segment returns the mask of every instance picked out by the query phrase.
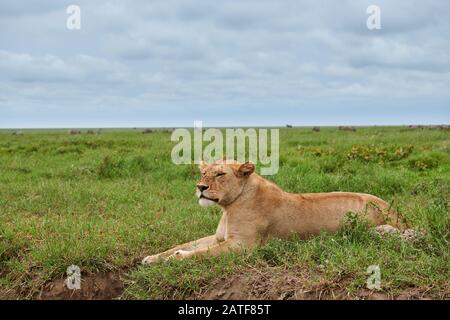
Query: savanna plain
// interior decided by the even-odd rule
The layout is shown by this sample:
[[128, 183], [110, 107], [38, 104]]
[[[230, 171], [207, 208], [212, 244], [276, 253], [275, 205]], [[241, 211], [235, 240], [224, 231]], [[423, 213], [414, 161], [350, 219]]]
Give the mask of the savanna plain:
[[[109, 299], [370, 299], [376, 298], [399, 299], [450, 299], [450, 131], [437, 128], [411, 128], [405, 127], [357, 127], [355, 131], [344, 131], [334, 127], [322, 127], [318, 132], [309, 128], [284, 128], [280, 130], [280, 168], [278, 174], [266, 177], [287, 191], [296, 193], [342, 191], [370, 193], [382, 198], [398, 211], [410, 228], [423, 231], [423, 236], [413, 241], [405, 241], [395, 234], [380, 237], [366, 222], [349, 215], [336, 235], [324, 234], [309, 240], [273, 240], [256, 250], [224, 254], [218, 257], [168, 261], [149, 266], [139, 265], [144, 256], [160, 252], [176, 245], [214, 233], [220, 217], [220, 209], [216, 207], [200, 208], [194, 193], [196, 183], [200, 175], [196, 165], [175, 165], [171, 160], [171, 151], [175, 143], [170, 140], [171, 133], [167, 130], [146, 130], [140, 129], [69, 132], [65, 130], [0, 130], [0, 299], [55, 299], [62, 298]], [[82, 279], [81, 289], [73, 293], [64, 286], [67, 268], [72, 265], [80, 266]], [[381, 290], [367, 289], [367, 268], [372, 265], [380, 266]]]

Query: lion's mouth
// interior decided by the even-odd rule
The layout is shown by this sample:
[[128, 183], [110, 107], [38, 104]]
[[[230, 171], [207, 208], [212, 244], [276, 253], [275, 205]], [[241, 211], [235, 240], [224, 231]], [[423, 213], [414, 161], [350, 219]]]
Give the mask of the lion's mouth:
[[214, 202], [218, 202], [219, 200], [220, 199], [216, 199], [210, 198], [202, 194], [201, 194], [199, 198], [201, 199], [203, 198]]

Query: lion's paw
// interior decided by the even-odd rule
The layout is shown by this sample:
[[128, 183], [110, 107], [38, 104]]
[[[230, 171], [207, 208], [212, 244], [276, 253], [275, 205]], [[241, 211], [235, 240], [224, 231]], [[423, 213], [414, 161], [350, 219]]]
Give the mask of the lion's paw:
[[386, 225], [388, 224], [384, 225], [380, 225], [375, 228], [375, 230], [379, 235], [383, 236], [389, 234], [396, 234], [400, 233], [400, 230], [390, 225]]
[[147, 265], [155, 263], [159, 261], [160, 259], [159, 255], [151, 255], [153, 256], [149, 256], [145, 257], [142, 261], [142, 264]]

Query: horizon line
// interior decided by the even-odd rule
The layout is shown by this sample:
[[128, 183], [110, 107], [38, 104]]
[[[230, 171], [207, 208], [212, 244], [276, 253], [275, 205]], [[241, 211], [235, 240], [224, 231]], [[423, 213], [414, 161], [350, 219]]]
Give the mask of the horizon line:
[[[282, 125], [256, 125], [234, 126], [204, 126], [201, 128], [219, 128], [223, 129], [230, 128], [287, 128], [285, 129], [294, 128], [306, 128], [319, 127], [330, 128], [342, 126], [363, 127], [394, 127], [417, 126], [450, 126], [450, 124], [444, 123], [410, 123], [406, 124], [333, 124], [321, 125], [317, 124], [305, 125], [292, 125], [288, 124]], [[144, 129], [172, 129], [185, 128], [192, 129], [195, 127], [193, 126], [104, 126], [106, 127], [95, 126], [53, 127], [0, 127], [0, 130], [4, 131], [11, 130], [59, 130], [82, 129], [109, 129], [107, 130], [116, 129], [129, 129], [133, 130]]]

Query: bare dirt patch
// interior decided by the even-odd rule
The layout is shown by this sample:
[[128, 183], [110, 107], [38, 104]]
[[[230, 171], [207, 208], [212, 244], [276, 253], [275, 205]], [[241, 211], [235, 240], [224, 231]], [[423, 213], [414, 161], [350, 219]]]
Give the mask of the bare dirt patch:
[[40, 293], [35, 299], [50, 300], [109, 300], [117, 298], [122, 294], [124, 287], [120, 272], [111, 272], [86, 275], [82, 276], [81, 281], [81, 289], [77, 290], [68, 289], [65, 283], [65, 279], [61, 279], [55, 280], [45, 285]]
[[[236, 274], [218, 279], [207, 285], [204, 291], [191, 295], [188, 299], [205, 300], [319, 300], [412, 300], [439, 299], [450, 299], [450, 290], [438, 293], [431, 293], [430, 288], [420, 288], [414, 287], [397, 290], [395, 294], [363, 288], [352, 291], [348, 291], [351, 276], [343, 274], [333, 279], [326, 279], [318, 272], [313, 272], [308, 268], [296, 268], [274, 267], [267, 266], [262, 268], [250, 267]], [[122, 277], [124, 274], [123, 270], [101, 273], [82, 275], [81, 290], [72, 290], [68, 289], [63, 279], [56, 279], [44, 285], [40, 293], [32, 296], [31, 299], [50, 300], [108, 300], [120, 298], [124, 290], [124, 285]], [[19, 299], [24, 296], [0, 287], [0, 299]]]
[[305, 300], [325, 298], [332, 295], [336, 298], [342, 298], [336, 296], [334, 288], [328, 283], [324, 283], [317, 275], [309, 273], [305, 270], [300, 269], [288, 270], [278, 267], [268, 267], [265, 269], [259, 269], [251, 268], [246, 272], [223, 279], [219, 280], [211, 286], [211, 288], [197, 298], [202, 299], [217, 299], [232, 300], [243, 299], [282, 300], [286, 299]]
[[1, 288], [0, 289], [0, 300], [12, 300], [19, 299], [19, 296], [13, 290], [9, 289], [9, 290]]
[[333, 280], [326, 280], [318, 274], [312, 274], [306, 270], [300, 269], [292, 269], [288, 270], [278, 267], [268, 267], [264, 269], [259, 269], [251, 268], [239, 274], [220, 279], [211, 284], [207, 290], [191, 297], [193, 299], [232, 300], [286, 300], [309, 300], [313, 299], [330, 300], [357, 300], [361, 299], [366, 300], [398, 300], [421, 299], [446, 299], [450, 298], [450, 292], [437, 296], [429, 294], [426, 289], [416, 288], [408, 288], [401, 290], [398, 294], [394, 295], [381, 291], [374, 291], [363, 288], [351, 293], [347, 289], [350, 277], [343, 275]]

